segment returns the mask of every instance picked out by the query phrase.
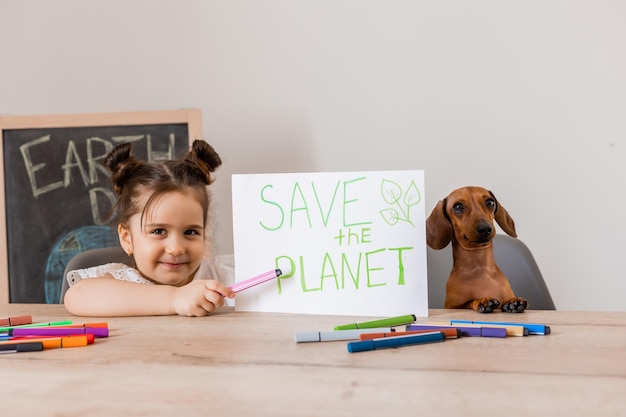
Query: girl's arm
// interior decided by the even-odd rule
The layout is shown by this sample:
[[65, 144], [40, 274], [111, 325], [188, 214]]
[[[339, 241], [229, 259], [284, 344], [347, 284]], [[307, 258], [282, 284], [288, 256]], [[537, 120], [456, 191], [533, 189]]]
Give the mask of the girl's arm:
[[235, 295], [232, 291], [218, 281], [212, 280], [197, 280], [181, 287], [177, 287], [166, 285], [150, 285], [118, 280], [111, 277], [101, 277], [81, 280], [68, 289], [64, 299], [65, 307], [70, 313], [80, 316], [130, 316], [163, 315], [205, 316], [214, 310], [216, 306], [224, 305], [224, 295], [231, 298]]

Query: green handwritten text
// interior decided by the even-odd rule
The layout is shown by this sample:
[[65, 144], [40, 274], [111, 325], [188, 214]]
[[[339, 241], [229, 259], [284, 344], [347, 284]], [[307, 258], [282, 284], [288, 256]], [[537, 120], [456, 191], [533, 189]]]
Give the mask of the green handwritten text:
[[342, 227], [351, 227], [370, 224], [373, 222], [353, 218], [355, 213], [363, 212], [359, 207], [359, 199], [352, 196], [360, 190], [356, 187], [367, 177], [360, 177], [344, 181], [337, 181], [331, 194], [324, 199], [316, 186], [315, 182], [311, 182], [309, 186], [305, 186], [295, 181], [288, 197], [284, 199], [285, 193], [277, 189], [271, 184], [267, 184], [262, 187], [260, 193], [261, 202], [267, 205], [270, 210], [269, 218], [259, 221], [260, 226], [267, 231], [277, 231], [285, 227], [292, 229], [297, 225], [310, 229], [319, 226], [326, 228], [329, 223], [329, 219], [338, 217], [332, 215], [334, 211], [341, 210]]
[[[412, 251], [414, 247], [398, 247], [396, 248], [380, 248], [376, 250], [351, 254], [341, 253], [338, 259], [333, 258], [334, 253], [326, 252], [317, 261], [319, 267], [315, 268], [315, 260], [307, 259], [306, 263], [304, 256], [295, 256], [283, 255], [275, 258], [277, 268], [287, 264], [290, 272], [277, 278], [278, 295], [284, 293], [283, 287], [285, 283], [294, 279], [299, 281], [299, 289], [303, 292], [334, 290], [369, 288], [391, 285], [404, 286], [406, 282], [404, 260], [407, 251]], [[306, 275], [305, 271], [320, 271], [309, 276]], [[390, 260], [389, 256], [395, 258]]]

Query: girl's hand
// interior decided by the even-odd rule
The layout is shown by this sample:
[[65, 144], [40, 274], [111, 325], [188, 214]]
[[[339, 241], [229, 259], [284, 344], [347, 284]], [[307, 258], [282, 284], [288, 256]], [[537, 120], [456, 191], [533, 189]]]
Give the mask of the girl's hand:
[[176, 287], [173, 293], [172, 300], [174, 309], [176, 314], [184, 316], [206, 316], [217, 308], [224, 305], [224, 297], [233, 298], [235, 293], [223, 284], [215, 280], [195, 280], [181, 287]]

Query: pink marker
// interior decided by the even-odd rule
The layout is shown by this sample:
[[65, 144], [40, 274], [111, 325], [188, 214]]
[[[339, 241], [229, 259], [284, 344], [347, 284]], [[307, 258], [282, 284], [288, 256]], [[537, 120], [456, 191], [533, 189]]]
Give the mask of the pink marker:
[[275, 269], [254, 277], [235, 284], [229, 287], [233, 291], [236, 293], [278, 277], [282, 275], [281, 269]]

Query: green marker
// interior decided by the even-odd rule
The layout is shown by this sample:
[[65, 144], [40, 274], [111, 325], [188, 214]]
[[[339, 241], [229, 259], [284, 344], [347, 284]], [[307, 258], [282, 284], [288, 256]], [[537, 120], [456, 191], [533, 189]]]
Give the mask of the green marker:
[[0, 326], [0, 331], [4, 332], [10, 330], [8, 329], [21, 328], [43, 327], [50, 326], [62, 326], [71, 325], [73, 321], [67, 320], [65, 321], [50, 322], [42, 323], [38, 323], [22, 325], [15, 326], [1, 327]]
[[377, 320], [359, 323], [354, 323], [336, 326], [333, 330], [344, 330], [361, 329], [365, 329], [383, 327], [391, 327], [409, 324], [416, 322], [416, 316], [412, 314], [401, 316]]

